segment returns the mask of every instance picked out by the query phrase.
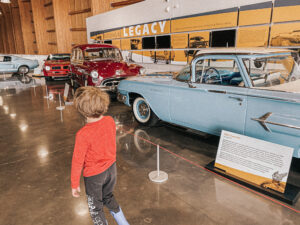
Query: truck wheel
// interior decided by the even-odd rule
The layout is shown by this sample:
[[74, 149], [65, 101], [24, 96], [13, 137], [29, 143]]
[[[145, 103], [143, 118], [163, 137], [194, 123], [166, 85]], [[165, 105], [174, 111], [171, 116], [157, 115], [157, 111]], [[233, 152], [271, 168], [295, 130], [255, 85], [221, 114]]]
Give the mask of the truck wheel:
[[159, 119], [151, 109], [149, 105], [145, 99], [141, 97], [139, 97], [135, 99], [132, 106], [134, 116], [138, 123], [148, 126], [154, 126], [158, 123]]

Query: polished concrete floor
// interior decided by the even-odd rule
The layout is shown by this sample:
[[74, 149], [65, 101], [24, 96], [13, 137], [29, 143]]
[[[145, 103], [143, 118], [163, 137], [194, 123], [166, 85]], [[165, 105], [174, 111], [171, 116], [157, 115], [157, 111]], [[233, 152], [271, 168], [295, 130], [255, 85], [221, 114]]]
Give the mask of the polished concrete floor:
[[[188, 133], [166, 124], [153, 128], [140, 127], [134, 120], [129, 108], [117, 102], [112, 102], [108, 114], [114, 117], [118, 127], [117, 135], [118, 157], [117, 155], [118, 179], [115, 194], [121, 206], [131, 225], [213, 225], [226, 224], [239, 225], [272, 224], [293, 225], [300, 224], [300, 214], [294, 211], [255, 194], [236, 185], [201, 168], [214, 159], [216, 153], [219, 137], [204, 137]], [[78, 199], [72, 198], [70, 188], [70, 169], [75, 133], [85, 123], [72, 106], [67, 106], [63, 112], [56, 110], [58, 103], [58, 93], [63, 93], [64, 82], [52, 82], [47, 84], [47, 89], [50, 94], [50, 99], [43, 98], [46, 94], [46, 85], [17, 91], [12, 89], [0, 90], [0, 218], [0, 225], [92, 225], [84, 194]], [[151, 183], [148, 178], [148, 173], [155, 169], [156, 163], [156, 147], [152, 143], [157, 144], [189, 160], [189, 162], [167, 151], [161, 150], [161, 169], [168, 173], [170, 179], [162, 184]], [[293, 163], [289, 181], [294, 184], [300, 186], [299, 160]], [[115, 224], [111, 216], [107, 214], [108, 224]], [[293, 208], [300, 211], [300, 200]], [[81, 187], [84, 192], [84, 186], [82, 182]], [[191, 164], [190, 161], [198, 164]]]

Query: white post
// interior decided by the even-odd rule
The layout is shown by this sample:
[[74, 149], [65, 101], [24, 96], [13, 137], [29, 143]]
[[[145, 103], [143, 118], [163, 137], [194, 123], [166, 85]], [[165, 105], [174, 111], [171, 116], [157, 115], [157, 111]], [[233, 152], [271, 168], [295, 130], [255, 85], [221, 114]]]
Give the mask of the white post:
[[65, 108], [65, 106], [62, 106], [61, 103], [61, 97], [59, 92], [59, 102], [60, 106], [55, 108], [58, 110], [64, 110]]
[[168, 174], [166, 172], [162, 171], [160, 171], [160, 147], [161, 146], [157, 145], [157, 170], [155, 171], [150, 172], [149, 175], [149, 179], [154, 182], [159, 183], [160, 183], [164, 182], [168, 180]]
[[46, 98], [48, 99], [49, 98], [48, 93], [47, 84], [46, 87], [46, 96], [43, 97]]
[[61, 97], [59, 92], [59, 102], [61, 108]]
[[159, 150], [160, 148], [158, 144], [157, 147], [157, 172], [159, 177], [160, 173], [160, 161], [159, 158], [160, 160], [159, 154]]

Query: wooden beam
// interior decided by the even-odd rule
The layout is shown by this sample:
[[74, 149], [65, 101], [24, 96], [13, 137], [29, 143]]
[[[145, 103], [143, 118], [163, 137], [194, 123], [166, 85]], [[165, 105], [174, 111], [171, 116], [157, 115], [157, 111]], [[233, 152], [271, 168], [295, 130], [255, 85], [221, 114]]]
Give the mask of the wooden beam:
[[56, 34], [55, 32], [56, 37], [57, 47], [57, 52], [60, 53], [70, 52], [71, 50], [72, 36], [70, 29], [71, 26], [72, 28], [71, 21], [71, 17], [68, 12], [69, 12], [70, 4], [70, 0], [53, 0], [53, 5], [54, 19]]
[[21, 20], [19, 9], [19, 7], [12, 7], [11, 10], [12, 19], [13, 29], [14, 27], [15, 43], [16, 53], [19, 54], [25, 54], [24, 40], [23, 35], [22, 29]]
[[84, 9], [75, 11], [71, 11], [70, 10], [69, 15], [73, 15], [85, 13], [91, 12], [91, 8], [88, 8]]
[[25, 54], [35, 54], [34, 51], [36, 51], [36, 44], [35, 46], [31, 41], [36, 39], [35, 36], [33, 29], [33, 25], [31, 23], [31, 12], [32, 12], [31, 8], [31, 4], [28, 4], [26, 1], [18, 0], [19, 6], [19, 10], [20, 16], [21, 26], [23, 37], [24, 42]]
[[46, 17], [45, 20], [49, 20], [54, 19], [54, 16], [48, 16], [50, 17]]
[[145, 0], [127, 0], [123, 1], [112, 3], [111, 4], [112, 7], [116, 7], [125, 6], [133, 4], [144, 1]]
[[49, 3], [45, 3], [44, 6], [45, 7], [51, 6], [52, 4], [52, 2], [47, 2]]
[[[47, 54], [52, 53], [50, 48], [49, 47], [46, 43], [50, 42], [49, 37], [49, 36], [51, 36], [46, 34], [47, 26], [47, 22], [45, 19], [45, 15], [47, 15], [47, 8], [44, 7], [44, 1], [42, 0], [31, 0], [32, 9], [33, 13], [33, 17], [35, 30], [36, 42], [37, 49], [39, 54]], [[32, 32], [32, 30], [29, 31]]]
[[87, 28], [70, 28], [71, 33], [72, 32], [79, 31], [87, 31]]

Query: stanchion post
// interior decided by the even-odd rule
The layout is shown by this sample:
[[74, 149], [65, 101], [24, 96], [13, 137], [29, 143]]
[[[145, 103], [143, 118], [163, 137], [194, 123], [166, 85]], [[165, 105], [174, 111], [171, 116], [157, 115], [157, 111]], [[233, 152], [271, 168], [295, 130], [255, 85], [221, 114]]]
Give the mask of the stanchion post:
[[49, 98], [47, 86], [46, 84], [46, 96], [43, 97], [46, 98], [48, 99]]
[[155, 171], [150, 172], [149, 175], [149, 179], [153, 182], [157, 183], [161, 183], [167, 181], [168, 179], [168, 174], [166, 172], [162, 171], [160, 171], [160, 147], [161, 146], [157, 145], [157, 170]]
[[59, 102], [60, 106], [56, 107], [57, 110], [64, 110], [65, 108], [65, 106], [62, 106], [61, 103], [61, 97], [59, 92]]

